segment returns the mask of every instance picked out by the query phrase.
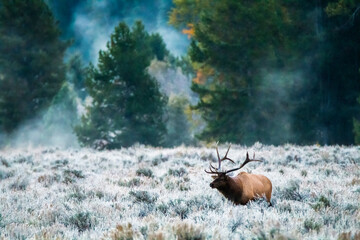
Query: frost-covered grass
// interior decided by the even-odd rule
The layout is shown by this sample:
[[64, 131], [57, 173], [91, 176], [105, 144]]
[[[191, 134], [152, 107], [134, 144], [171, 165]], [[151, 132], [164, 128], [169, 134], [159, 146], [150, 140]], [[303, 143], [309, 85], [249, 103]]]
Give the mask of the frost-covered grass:
[[[289, 239], [360, 239], [360, 147], [348, 147], [332, 146], [328, 147], [310, 146], [303, 147], [288, 145], [277, 147], [256, 144], [252, 147], [232, 146], [228, 156], [239, 164], [245, 159], [246, 150], [251, 155], [256, 151], [256, 157], [265, 160], [261, 163], [249, 163], [243, 170], [263, 174], [273, 182], [273, 207], [268, 207], [265, 201], [252, 202], [245, 206], [235, 206], [215, 190], [210, 188], [211, 177], [203, 171], [211, 160], [216, 161], [216, 153], [214, 148], [194, 148], [180, 147], [172, 149], [159, 149], [140, 146], [114, 151], [97, 151], [89, 149], [73, 150], [41, 149], [9, 149], [0, 151], [0, 239]], [[225, 153], [227, 145], [219, 148], [221, 156]], [[228, 161], [224, 166], [228, 168], [236, 167]]]

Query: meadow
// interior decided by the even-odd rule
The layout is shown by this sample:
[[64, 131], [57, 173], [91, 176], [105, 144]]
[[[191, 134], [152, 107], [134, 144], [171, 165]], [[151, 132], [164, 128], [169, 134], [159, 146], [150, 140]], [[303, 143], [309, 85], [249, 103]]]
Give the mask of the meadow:
[[[201, 147], [180, 147], [169, 149], [147, 147], [139, 145], [112, 151], [98, 151], [91, 149], [71, 149], [63, 150], [52, 148], [6, 149], [0, 150], [0, 239], [360, 239], [360, 146], [298, 146], [292, 145], [268, 146], [257, 143], [249, 147], [233, 145], [228, 156], [236, 161], [236, 166], [229, 162], [223, 164], [225, 168], [233, 168], [244, 161], [247, 151], [263, 161], [249, 163], [241, 170], [266, 175], [273, 183], [272, 207], [268, 207], [266, 202], [260, 199], [243, 206], [236, 206], [227, 200], [216, 190], [209, 187], [211, 176], [203, 171], [208, 168], [210, 162], [217, 162], [215, 146]], [[225, 154], [228, 145], [219, 146], [220, 156]]]

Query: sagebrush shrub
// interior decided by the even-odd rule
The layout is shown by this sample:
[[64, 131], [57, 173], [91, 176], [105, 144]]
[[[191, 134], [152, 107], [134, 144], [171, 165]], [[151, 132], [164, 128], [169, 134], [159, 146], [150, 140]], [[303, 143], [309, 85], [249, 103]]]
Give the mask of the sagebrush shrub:
[[174, 226], [173, 228], [176, 239], [181, 240], [201, 240], [205, 239], [205, 235], [203, 234], [202, 229], [193, 225], [185, 223], [181, 223], [179, 224]]
[[174, 200], [170, 200], [169, 205], [174, 212], [175, 213], [182, 219], [188, 218], [189, 213], [191, 212], [190, 210], [190, 206], [187, 205], [185, 200], [181, 199], [178, 199]]
[[129, 223], [126, 225], [117, 225], [115, 229], [109, 234], [110, 239], [115, 240], [131, 240], [136, 239], [140, 236], [139, 235], [136, 231], [134, 231], [131, 224]]
[[134, 178], [128, 181], [123, 181], [119, 180], [118, 183], [119, 186], [130, 187], [140, 186], [141, 184], [141, 180], [138, 178]]
[[0, 169], [0, 180], [6, 179], [12, 177], [13, 175], [13, 173], [11, 172]]
[[1, 214], [0, 215], [0, 228], [2, 228], [6, 225], [3, 223], [3, 218]]
[[143, 176], [151, 178], [154, 177], [153, 174], [152, 170], [148, 168], [141, 168], [137, 170], [136, 173], [137, 176]]
[[17, 190], [22, 190], [22, 191], [26, 190], [26, 189], [29, 184], [29, 180], [26, 178], [19, 178], [21, 177], [17, 178], [10, 186], [10, 189]]
[[8, 161], [4, 158], [0, 157], [0, 161], [2, 165], [8, 168], [11, 166]]
[[91, 218], [91, 213], [86, 211], [87, 212], [79, 212], [70, 217], [67, 222], [66, 225], [70, 225], [69, 224], [77, 228], [78, 231], [81, 232], [85, 231], [95, 226], [95, 224]]
[[61, 178], [61, 176], [60, 175], [55, 173], [54, 175], [42, 175], [38, 177], [38, 182], [43, 184], [45, 188], [46, 187], [49, 187], [54, 184], [52, 183], [59, 182]]
[[74, 200], [80, 202], [86, 199], [87, 197], [86, 193], [78, 187], [75, 187], [72, 192], [68, 196], [69, 198]]
[[149, 192], [145, 191], [130, 191], [129, 194], [134, 197], [136, 202], [152, 203], [156, 202], [158, 198], [159, 197], [155, 194], [150, 194]]
[[67, 169], [63, 171], [63, 175], [64, 179], [63, 182], [67, 184], [69, 183], [73, 183], [77, 180], [75, 179], [81, 179], [85, 178], [85, 176], [82, 172], [81, 170], [73, 170]]
[[303, 198], [299, 191], [300, 186], [298, 182], [293, 180], [289, 182], [288, 186], [282, 189], [278, 189], [279, 198], [282, 199], [290, 200], [301, 201]]
[[182, 167], [178, 169], [170, 169], [168, 170], [168, 174], [176, 177], [183, 177], [186, 173], [187, 175], [187, 170], [184, 168]]
[[304, 230], [305, 228], [306, 232], [309, 232], [310, 230], [314, 230], [318, 232], [319, 232], [321, 227], [321, 224], [317, 222], [313, 219], [306, 219], [304, 222]]
[[317, 211], [323, 208], [331, 207], [330, 206], [330, 200], [324, 196], [322, 194], [315, 204], [311, 205], [313, 209]]

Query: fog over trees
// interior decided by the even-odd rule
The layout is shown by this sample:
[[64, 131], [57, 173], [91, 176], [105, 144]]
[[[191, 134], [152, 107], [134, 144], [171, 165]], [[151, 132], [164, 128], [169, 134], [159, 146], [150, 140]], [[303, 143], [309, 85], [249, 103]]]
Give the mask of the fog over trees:
[[[219, 1], [196, 1], [174, 0], [133, 1], [117, 0], [95, 1], [45, 0], [18, 1], [0, 0], [0, 145], [5, 146], [28, 144], [35, 145], [80, 146], [96, 146], [99, 141], [104, 148], [117, 148], [137, 143], [158, 146], [169, 146], [210, 142], [230, 142], [249, 145], [259, 142], [278, 145], [286, 143], [331, 145], [336, 144], [358, 144], [360, 137], [360, 83], [359, 74], [360, 36], [357, 30], [360, 24], [359, 3], [345, 0], [331, 1], [264, 1], [248, 2], [231, 0]], [[141, 24], [142, 30], [141, 44], [131, 37]], [[123, 33], [122, 40], [113, 38], [120, 26], [128, 30]], [[184, 125], [184, 133], [176, 129]], [[41, 131], [42, 137], [32, 137]], [[119, 139], [116, 144], [110, 144], [115, 139]], [[133, 40], [122, 43], [127, 38]]]

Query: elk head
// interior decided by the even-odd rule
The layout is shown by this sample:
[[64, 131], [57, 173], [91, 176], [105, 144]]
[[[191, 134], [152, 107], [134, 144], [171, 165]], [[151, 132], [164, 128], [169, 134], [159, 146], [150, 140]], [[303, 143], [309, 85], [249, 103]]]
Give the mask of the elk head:
[[250, 159], [248, 153], [246, 155], [246, 159], [242, 164], [240, 167], [231, 169], [226, 171], [221, 171], [221, 165], [222, 161], [227, 160], [232, 161], [230, 162], [235, 163], [232, 159], [228, 158], [227, 155], [231, 146], [232, 145], [230, 145], [224, 157], [220, 158], [217, 146], [216, 149], [218, 160], [218, 168], [215, 168], [210, 162], [210, 166], [209, 171], [205, 170], [205, 172], [209, 174], [213, 174], [213, 176], [212, 176], [214, 180], [211, 184], [210, 182], [210, 187], [213, 188], [219, 189], [225, 186], [226, 186], [227, 183], [230, 177], [226, 175], [231, 172], [236, 171], [240, 169], [246, 165], [248, 163], [253, 161], [257, 161], [262, 162], [261, 160], [255, 160], [255, 152], [253, 158], [254, 159]]

